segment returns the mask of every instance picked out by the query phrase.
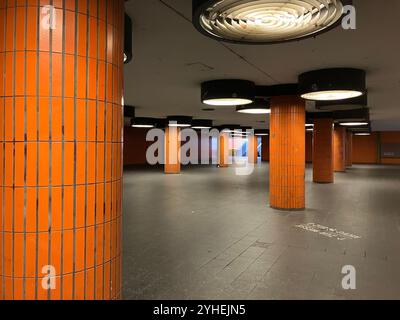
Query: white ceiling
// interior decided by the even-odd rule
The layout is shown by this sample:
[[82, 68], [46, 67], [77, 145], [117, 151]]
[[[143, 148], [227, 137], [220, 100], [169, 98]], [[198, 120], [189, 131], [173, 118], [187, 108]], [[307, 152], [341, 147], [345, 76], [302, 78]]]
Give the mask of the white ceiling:
[[[344, 30], [340, 27], [316, 38], [292, 43], [260, 46], [226, 44], [208, 38], [199, 33], [191, 24], [191, 0], [131, 0], [126, 3], [126, 9], [133, 21], [134, 60], [125, 67], [125, 103], [137, 106], [137, 116], [164, 117], [168, 115], [188, 115], [198, 118], [214, 119], [216, 124], [234, 124], [249, 125], [259, 128], [268, 127], [268, 117], [263, 116], [238, 114], [232, 107], [218, 107], [213, 113], [200, 110], [205, 107], [200, 101], [200, 84], [204, 81], [223, 78], [237, 78], [255, 81], [258, 85], [264, 85], [296, 82], [298, 74], [314, 69], [332, 67], [352, 67], [365, 69], [367, 73], [367, 82], [369, 93], [369, 103], [374, 130], [400, 130], [400, 0], [353, 0], [357, 10], [357, 30]], [[259, 123], [266, 120], [266, 124]]]

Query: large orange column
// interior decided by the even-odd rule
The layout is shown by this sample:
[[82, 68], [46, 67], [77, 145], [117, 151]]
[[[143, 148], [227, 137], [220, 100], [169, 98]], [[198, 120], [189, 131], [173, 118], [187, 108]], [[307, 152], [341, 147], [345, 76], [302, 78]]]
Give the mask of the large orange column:
[[305, 101], [296, 96], [286, 96], [284, 97], [275, 97], [271, 99], [270, 142], [270, 206], [273, 208], [287, 210], [300, 210], [305, 208]]
[[230, 140], [229, 135], [228, 133], [221, 132], [219, 137], [219, 141], [218, 148], [219, 155], [218, 159], [219, 167], [224, 168], [228, 167], [229, 165], [229, 144]]
[[319, 119], [314, 119], [314, 134], [313, 157], [313, 181], [316, 183], [334, 183], [334, 174], [333, 143], [333, 119], [331, 118]]
[[0, 299], [117, 299], [121, 297], [121, 203], [122, 181], [123, 81], [123, 38], [124, 0], [73, 1], [0, 0], [0, 212]]
[[181, 170], [180, 155], [181, 148], [180, 133], [180, 129], [176, 127], [167, 127], [165, 130], [165, 146], [164, 150], [165, 154], [165, 159], [164, 172], [167, 174], [179, 174]]
[[345, 160], [346, 154], [346, 130], [345, 128], [338, 125], [336, 125], [334, 131], [334, 171], [337, 172], [345, 172], [346, 170], [346, 158]]
[[248, 138], [248, 151], [247, 149], [248, 159], [249, 163], [257, 163], [258, 159], [258, 137], [253, 135], [249, 135]]
[[346, 167], [352, 167], [353, 163], [352, 155], [353, 141], [353, 133], [349, 131], [346, 134], [346, 156], [345, 154], [346, 162]]

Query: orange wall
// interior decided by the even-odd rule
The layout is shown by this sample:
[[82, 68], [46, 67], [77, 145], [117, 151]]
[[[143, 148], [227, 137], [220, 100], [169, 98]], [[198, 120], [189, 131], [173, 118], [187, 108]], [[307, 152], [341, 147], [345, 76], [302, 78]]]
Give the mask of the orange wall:
[[[400, 132], [382, 132], [381, 135], [381, 139], [380, 137], [381, 144], [400, 144]], [[381, 161], [382, 164], [400, 164], [400, 158], [382, 158]]]
[[313, 133], [311, 132], [306, 132], [306, 161], [307, 163], [311, 163], [313, 160]]
[[358, 164], [374, 164], [379, 163], [378, 139], [379, 135], [378, 133], [374, 133], [369, 136], [354, 136], [353, 141], [353, 163]]
[[153, 142], [147, 142], [146, 139], [147, 129], [141, 129], [137, 128], [125, 127], [124, 132], [124, 165], [142, 164], [146, 164], [146, 151], [148, 147]]

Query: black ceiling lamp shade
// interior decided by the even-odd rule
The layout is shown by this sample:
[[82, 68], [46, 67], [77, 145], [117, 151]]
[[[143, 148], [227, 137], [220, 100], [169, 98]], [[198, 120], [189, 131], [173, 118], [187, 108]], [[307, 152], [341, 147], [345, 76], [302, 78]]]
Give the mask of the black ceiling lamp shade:
[[343, 16], [343, 6], [352, 4], [352, 0], [298, 0], [294, 1], [280, 0], [192, 0], [193, 5], [192, 20], [196, 29], [203, 34], [216, 40], [234, 43], [255, 44], [273, 44], [303, 39], [317, 35], [330, 30], [338, 26]]
[[307, 100], [320, 101], [336, 101], [355, 98], [363, 95], [366, 91], [366, 72], [360, 69], [346, 68], [333, 68], [329, 69], [324, 69], [312, 71], [304, 73], [299, 76], [299, 90], [302, 97]]
[[213, 122], [212, 120], [204, 119], [194, 119], [192, 122], [192, 128], [195, 129], [199, 130], [202, 129], [209, 129], [213, 127]]
[[136, 117], [131, 120], [131, 126], [135, 128], [153, 128], [157, 126], [157, 119], [146, 117]]
[[235, 80], [215, 80], [209, 81], [202, 83], [201, 88], [201, 99], [202, 103], [209, 105], [218, 106], [234, 106], [245, 105], [253, 103], [255, 99], [256, 86], [253, 82], [245, 80]]
[[133, 30], [132, 21], [130, 17], [125, 13], [125, 22], [124, 43], [124, 64], [128, 63], [132, 60], [133, 56], [133, 45], [132, 36]]
[[327, 111], [350, 110], [351, 110], [364, 108], [368, 106], [368, 94], [366, 91], [366, 93], [358, 97], [344, 100], [326, 101], [316, 101], [315, 106], [316, 110]]
[[261, 99], [257, 98], [252, 104], [241, 106], [236, 107], [236, 111], [239, 113], [252, 114], [267, 114], [271, 113], [270, 101], [269, 100]]
[[183, 116], [177, 115], [179, 116], [168, 116], [166, 120], [166, 125], [170, 127], [190, 127], [192, 124], [192, 117], [188, 116]]
[[268, 136], [270, 132], [268, 131], [270, 130], [264, 129], [256, 129], [254, 133], [257, 136]]

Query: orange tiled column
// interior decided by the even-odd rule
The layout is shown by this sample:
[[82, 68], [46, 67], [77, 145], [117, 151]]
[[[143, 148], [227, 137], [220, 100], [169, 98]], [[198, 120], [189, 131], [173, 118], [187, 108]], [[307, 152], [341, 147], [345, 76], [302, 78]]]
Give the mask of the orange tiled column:
[[313, 181], [316, 183], [334, 183], [334, 174], [333, 143], [333, 118], [328, 118], [322, 119], [314, 119], [314, 134], [313, 157]]
[[346, 170], [346, 158], [345, 160], [346, 154], [346, 129], [343, 127], [339, 126], [335, 126], [334, 133], [334, 171], [337, 172], [345, 172]]
[[258, 137], [253, 135], [249, 135], [251, 136], [248, 136], [248, 149], [247, 151], [248, 155], [248, 159], [249, 163], [257, 163], [258, 159]]
[[230, 134], [221, 132], [219, 137], [219, 141], [218, 148], [219, 155], [218, 159], [219, 167], [224, 168], [228, 167], [229, 165], [229, 144], [230, 140], [229, 135]]
[[346, 134], [346, 167], [352, 167], [353, 163], [352, 155], [353, 141], [353, 133], [349, 131]]
[[270, 206], [273, 208], [287, 210], [300, 210], [305, 208], [305, 101], [296, 96], [288, 96], [286, 97], [275, 97], [271, 99], [271, 115], [270, 128], [271, 132], [270, 141]]
[[7, 1], [0, 0], [0, 190], [0, 299], [117, 299], [121, 297], [121, 216], [123, 108], [121, 104], [123, 92], [123, 38], [124, 4], [122, 0], [75, 1], [69, 0], [40, 1], [36, 0]]
[[181, 169], [180, 158], [181, 143], [180, 140], [180, 129], [176, 127], [167, 127], [165, 130], [165, 159], [164, 172], [167, 174], [179, 174]]

